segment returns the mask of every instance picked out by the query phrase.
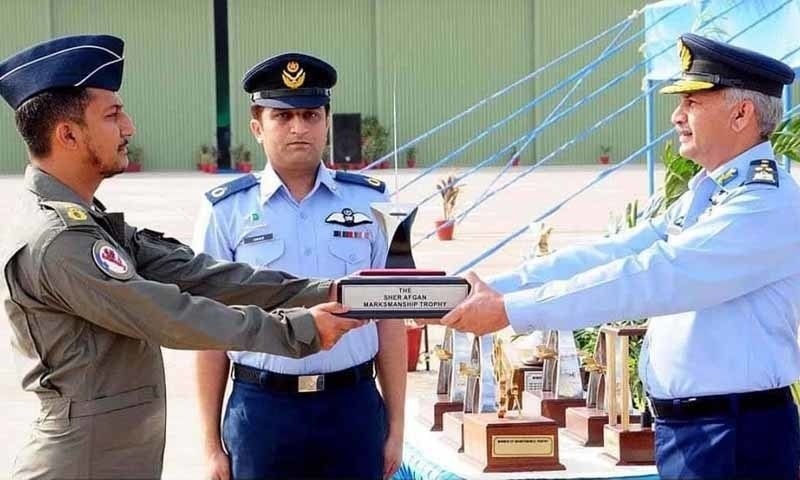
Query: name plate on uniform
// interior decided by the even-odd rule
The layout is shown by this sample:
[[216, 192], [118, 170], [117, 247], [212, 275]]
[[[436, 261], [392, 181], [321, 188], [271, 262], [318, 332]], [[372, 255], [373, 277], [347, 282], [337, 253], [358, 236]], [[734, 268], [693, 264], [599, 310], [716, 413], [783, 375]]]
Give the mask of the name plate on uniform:
[[470, 290], [468, 282], [460, 277], [446, 276], [444, 272], [410, 269], [387, 269], [385, 270], [365, 270], [339, 280], [337, 287], [337, 301], [348, 307], [349, 311], [345, 315], [352, 318], [370, 319], [395, 318], [441, 318], [467, 297]]

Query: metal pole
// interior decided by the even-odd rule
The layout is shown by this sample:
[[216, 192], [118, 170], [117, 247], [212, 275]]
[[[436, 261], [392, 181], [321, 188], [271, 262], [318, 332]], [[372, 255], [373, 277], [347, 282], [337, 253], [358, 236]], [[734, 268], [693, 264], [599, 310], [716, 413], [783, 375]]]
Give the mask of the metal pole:
[[[655, 130], [654, 114], [655, 104], [654, 91], [651, 90], [652, 84], [650, 80], [644, 79], [644, 86], [649, 93], [645, 96], [646, 144], [650, 144], [654, 139], [654, 128]], [[655, 191], [655, 147], [651, 146], [646, 153], [646, 158], [648, 182], [648, 193], [651, 197]]]
[[[783, 106], [784, 112], [790, 111], [792, 107], [792, 85], [788, 85], [784, 87], [783, 96]], [[784, 155], [783, 158], [784, 167], [788, 173], [791, 171], [791, 159]]]
[[229, 89], [229, 56], [228, 33], [228, 5], [227, 0], [214, 0], [213, 6], [214, 10], [214, 41], [216, 80], [216, 110], [217, 120], [216, 137], [218, 152], [218, 171], [231, 171], [230, 147], [231, 139], [231, 123]]
[[393, 109], [392, 113], [393, 117], [393, 134], [394, 166], [395, 188], [395, 203], [400, 203], [399, 194], [399, 181], [398, 162], [397, 139], [398, 135], [397, 130], [398, 130], [397, 117], [397, 98], [396, 94], [397, 78], [396, 71], [393, 77], [393, 88], [392, 93]]

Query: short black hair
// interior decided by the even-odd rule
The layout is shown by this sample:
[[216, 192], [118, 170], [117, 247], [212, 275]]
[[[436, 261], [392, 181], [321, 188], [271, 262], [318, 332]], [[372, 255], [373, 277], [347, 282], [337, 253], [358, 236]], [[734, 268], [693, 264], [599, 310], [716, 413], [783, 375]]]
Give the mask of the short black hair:
[[50, 137], [57, 123], [63, 121], [72, 121], [85, 126], [84, 117], [85, 109], [90, 99], [90, 94], [86, 88], [79, 88], [69, 87], [49, 90], [38, 94], [20, 105], [15, 112], [15, 120], [17, 129], [25, 142], [32, 157], [40, 158], [48, 156], [51, 152], [51, 144]]

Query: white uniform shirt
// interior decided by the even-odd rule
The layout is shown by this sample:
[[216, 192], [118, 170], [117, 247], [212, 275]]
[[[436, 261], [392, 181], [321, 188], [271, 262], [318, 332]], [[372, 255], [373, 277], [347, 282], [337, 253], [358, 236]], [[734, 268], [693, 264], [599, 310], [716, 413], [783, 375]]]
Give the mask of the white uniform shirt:
[[800, 351], [796, 337], [800, 315], [800, 190], [791, 176], [772, 162], [773, 154], [770, 143], [761, 143], [710, 173], [702, 171], [690, 181], [690, 189], [663, 215], [613, 237], [588, 245], [568, 248], [525, 264], [516, 270], [492, 279], [491, 284], [504, 294], [505, 308], [512, 326], [518, 333], [536, 329], [573, 329], [627, 319], [651, 318], [640, 358], [640, 376], [652, 397], [667, 399], [762, 390], [789, 385], [800, 377]]
[[[268, 164], [260, 178], [240, 179], [210, 191], [196, 225], [193, 245], [196, 251], [207, 253], [219, 259], [243, 262], [266, 268], [285, 271], [301, 277], [339, 278], [361, 269], [384, 267], [387, 254], [387, 242], [370, 209], [370, 203], [387, 201], [386, 196], [378, 190], [384, 185], [376, 180], [348, 173], [333, 172], [320, 166], [313, 189], [301, 202], [295, 201], [274, 170]], [[325, 373], [345, 369], [372, 359], [378, 351], [377, 326], [372, 323], [347, 333], [330, 351], [320, 352], [302, 359], [294, 359], [254, 352], [228, 352], [234, 362], [273, 372], [293, 374]]]

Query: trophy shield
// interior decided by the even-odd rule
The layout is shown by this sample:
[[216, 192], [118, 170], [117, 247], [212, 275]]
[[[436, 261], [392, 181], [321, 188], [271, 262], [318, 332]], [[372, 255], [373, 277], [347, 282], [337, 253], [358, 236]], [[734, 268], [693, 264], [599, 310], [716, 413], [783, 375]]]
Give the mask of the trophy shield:
[[580, 365], [573, 333], [569, 331], [563, 331], [549, 330], [546, 335], [547, 343], [539, 348], [539, 357], [544, 359], [544, 367], [543, 386], [542, 391], [524, 392], [522, 404], [525, 413], [535, 416], [543, 416], [555, 420], [560, 427], [566, 427], [566, 410], [571, 407], [577, 407], [584, 406], [583, 389], [580, 374]]
[[[438, 270], [418, 270], [412, 254], [411, 243], [411, 229], [417, 210], [416, 205], [384, 202], [371, 203], [372, 214], [388, 239], [387, 258], [384, 269], [363, 270], [337, 281], [337, 301], [348, 307], [347, 316], [352, 318], [373, 319], [441, 318], [467, 297], [470, 289], [469, 283], [461, 277], [449, 276]], [[430, 369], [427, 325], [424, 332], [426, 370]]]
[[411, 229], [417, 213], [417, 206], [413, 204], [406, 204], [387, 202], [378, 202], [371, 204], [372, 211], [380, 226], [385, 234], [389, 246], [386, 264], [387, 269], [403, 269], [416, 268], [412, 252]]

